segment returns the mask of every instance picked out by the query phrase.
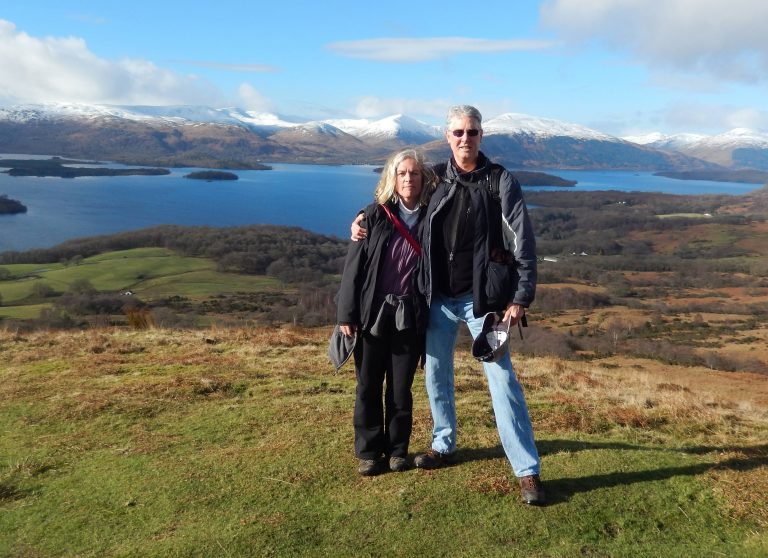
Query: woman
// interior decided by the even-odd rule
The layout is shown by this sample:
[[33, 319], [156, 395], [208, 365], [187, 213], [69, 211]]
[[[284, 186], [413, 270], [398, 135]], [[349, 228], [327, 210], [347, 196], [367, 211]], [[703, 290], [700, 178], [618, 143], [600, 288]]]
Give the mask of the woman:
[[[406, 459], [412, 426], [412, 401], [411, 388], [416, 367], [422, 354], [426, 314], [423, 303], [415, 288], [415, 272], [420, 254], [418, 229], [423, 211], [436, 181], [432, 169], [425, 164], [422, 154], [410, 149], [397, 152], [388, 159], [374, 194], [375, 202], [364, 210], [365, 225], [369, 232], [364, 241], [350, 243], [338, 299], [337, 319], [342, 333], [349, 337], [358, 336], [354, 351], [357, 382], [354, 416], [355, 451], [359, 461], [358, 472], [363, 475], [374, 475], [381, 471], [386, 457], [390, 471], [403, 472], [407, 467]], [[386, 388], [382, 402], [383, 385], [386, 381]]]

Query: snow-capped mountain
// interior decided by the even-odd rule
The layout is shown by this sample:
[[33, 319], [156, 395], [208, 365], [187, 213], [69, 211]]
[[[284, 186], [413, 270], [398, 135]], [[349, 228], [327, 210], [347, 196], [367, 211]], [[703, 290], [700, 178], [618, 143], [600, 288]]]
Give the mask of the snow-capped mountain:
[[692, 144], [698, 147], [708, 146], [727, 147], [735, 148], [744, 147], [755, 147], [768, 148], [768, 134], [758, 132], [744, 128], [737, 128], [725, 133], [708, 137], [703, 137]]
[[309, 135], [332, 136], [338, 137], [344, 135], [348, 135], [343, 130], [325, 122], [319, 121], [313, 121], [302, 124], [298, 124], [289, 126], [280, 126], [285, 129], [301, 134]]
[[8, 108], [0, 108], [0, 120], [10, 120], [21, 122], [67, 119], [93, 120], [109, 118], [127, 121], [150, 123], [161, 123], [175, 125], [196, 125], [201, 123], [231, 125], [245, 125], [257, 128], [285, 128], [304, 124], [300, 122], [293, 122], [271, 113], [248, 111], [237, 108], [214, 108], [202, 106], [127, 106], [93, 105], [66, 103], [46, 103], [44, 104], [13, 106]]
[[738, 128], [722, 134], [703, 138], [686, 146], [680, 148], [680, 152], [728, 167], [737, 168], [750, 168], [760, 170], [768, 170], [768, 134], [758, 132], [743, 128]]
[[441, 132], [439, 126], [432, 126], [404, 115], [400, 114], [373, 121], [366, 119], [331, 119], [323, 121], [339, 128], [345, 132], [358, 138], [373, 141], [398, 141], [415, 144], [421, 144], [441, 137]]
[[707, 136], [699, 134], [683, 134], [667, 135], [656, 133], [639, 136], [630, 136], [622, 138], [627, 141], [667, 151], [677, 152], [722, 166], [732, 168], [751, 168], [759, 170], [768, 170], [768, 134], [763, 133], [744, 128], [737, 128], [722, 134]]
[[[334, 119], [311, 121], [230, 107], [216, 108], [201, 106], [116, 106], [52, 103], [0, 108], [0, 153], [56, 154], [64, 156], [150, 164], [202, 166], [245, 166], [258, 162], [381, 163], [391, 151], [409, 145], [420, 145], [433, 161], [443, 160], [450, 154], [440, 128], [401, 114], [376, 120], [360, 119]], [[674, 151], [662, 151], [648, 145], [640, 145], [576, 124], [510, 112], [484, 122], [483, 152], [511, 168], [617, 168], [643, 170], [698, 169], [709, 164]]]
[[[671, 170], [679, 168], [702, 169], [708, 164], [677, 153], [671, 153], [635, 144], [581, 125], [547, 118], [542, 118], [516, 113], [508, 113], [488, 120], [483, 125], [484, 135], [483, 150], [488, 156], [513, 168], [579, 168], [645, 170]], [[434, 148], [447, 155], [445, 148], [435, 144]]]
[[643, 135], [621, 137], [626, 141], [659, 149], [672, 150], [679, 150], [704, 139], [708, 137], [700, 134], [683, 133], [668, 135], [656, 132]]
[[577, 124], [569, 123], [553, 119], [535, 117], [517, 113], [506, 113], [483, 123], [484, 136], [495, 135], [529, 135], [543, 138], [552, 137], [570, 137], [583, 140], [615, 141], [617, 138]]

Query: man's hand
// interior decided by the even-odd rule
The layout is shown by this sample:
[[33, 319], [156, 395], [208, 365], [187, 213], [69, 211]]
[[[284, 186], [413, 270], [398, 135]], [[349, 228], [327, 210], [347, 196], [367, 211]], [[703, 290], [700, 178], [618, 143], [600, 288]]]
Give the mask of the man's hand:
[[516, 325], [519, 321], [525, 314], [525, 309], [521, 304], [510, 303], [506, 309], [503, 317], [503, 321], [509, 321], [511, 326]]
[[363, 213], [359, 213], [353, 222], [351, 226], [351, 240], [356, 242], [357, 241], [365, 239], [367, 236], [367, 229], [361, 226], [361, 222], [363, 221], [364, 217]]
[[350, 324], [341, 324], [340, 327], [340, 331], [347, 337], [353, 337], [355, 334], [355, 326]]

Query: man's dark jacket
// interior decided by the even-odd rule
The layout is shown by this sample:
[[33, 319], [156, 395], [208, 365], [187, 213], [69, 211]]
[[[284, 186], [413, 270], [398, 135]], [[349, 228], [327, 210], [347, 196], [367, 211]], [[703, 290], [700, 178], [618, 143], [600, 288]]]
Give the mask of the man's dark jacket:
[[[471, 257], [473, 314], [478, 317], [492, 311], [504, 310], [510, 302], [527, 307], [534, 301], [536, 285], [536, 260], [535, 237], [519, 182], [505, 169], [499, 167], [500, 172], [492, 172], [494, 165], [480, 152], [476, 169], [468, 173], [460, 173], [450, 161], [445, 167], [441, 165], [436, 167], [441, 180], [431, 198], [422, 232], [422, 262], [419, 273], [419, 288], [429, 305], [439, 283], [434, 273], [446, 267], [443, 262], [434, 261], [433, 256], [443, 257], [451, 252], [449, 247], [439, 245], [450, 235], [441, 230], [434, 230], [433, 225], [443, 223], [443, 215], [451, 205], [458, 188], [466, 188], [469, 195], [474, 233], [474, 251], [464, 257]], [[501, 247], [512, 256], [511, 262], [495, 261], [500, 258], [491, 258], [491, 253], [497, 253]], [[491, 176], [498, 176], [498, 200], [492, 195]], [[501, 218], [498, 209], [500, 202]]]

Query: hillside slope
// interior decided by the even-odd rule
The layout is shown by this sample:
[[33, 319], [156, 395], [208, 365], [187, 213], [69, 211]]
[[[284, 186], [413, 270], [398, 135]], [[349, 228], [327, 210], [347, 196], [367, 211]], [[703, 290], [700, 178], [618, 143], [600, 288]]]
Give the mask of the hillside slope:
[[[0, 455], [5, 463], [0, 474], [0, 555], [54, 556], [173, 555], [359, 556], [361, 532], [370, 554], [430, 555], [437, 540], [446, 554], [534, 556], [668, 556], [699, 555], [763, 556], [768, 550], [768, 418], [765, 376], [712, 374], [705, 369], [650, 366], [645, 360], [575, 363], [549, 358], [516, 358], [518, 373], [526, 391], [543, 461], [543, 476], [552, 504], [538, 509], [520, 505], [514, 480], [500, 450], [484, 378], [463, 348], [458, 357], [456, 384], [460, 445], [457, 465], [434, 473], [416, 470], [360, 479], [352, 449], [353, 372], [349, 366], [334, 376], [324, 351], [330, 330], [285, 328], [132, 331], [115, 329], [19, 334], [0, 330]], [[420, 370], [414, 383], [415, 421], [411, 452], [425, 449], [431, 425]]]

